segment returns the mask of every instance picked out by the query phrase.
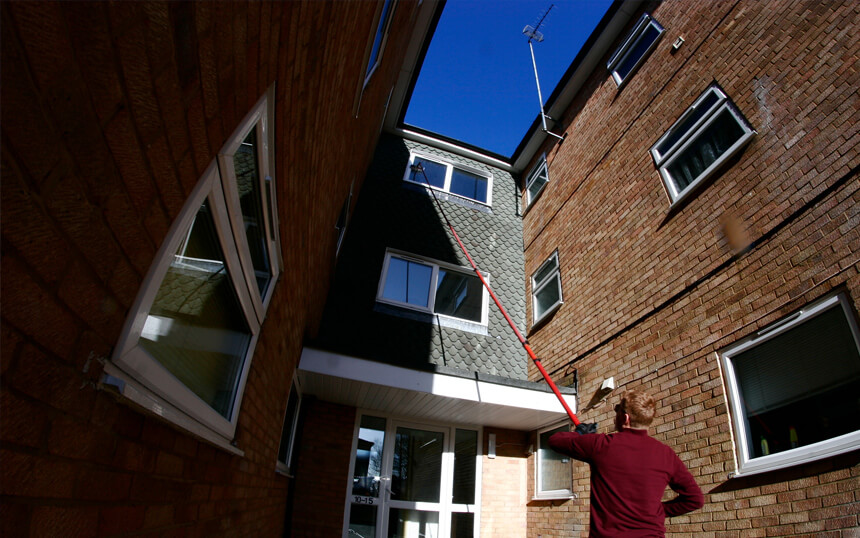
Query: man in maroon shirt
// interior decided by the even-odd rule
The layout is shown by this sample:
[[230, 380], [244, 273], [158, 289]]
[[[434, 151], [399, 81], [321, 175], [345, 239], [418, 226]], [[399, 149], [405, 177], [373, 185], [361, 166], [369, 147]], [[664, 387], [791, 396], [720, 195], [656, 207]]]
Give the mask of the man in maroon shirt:
[[[644, 392], [626, 391], [616, 407], [615, 425], [617, 434], [596, 434], [594, 424], [579, 424], [574, 432], [559, 432], [550, 437], [549, 444], [553, 450], [591, 464], [591, 498], [590, 537], [642, 537], [665, 536], [665, 518], [684, 514], [703, 507], [704, 497], [694, 478], [671, 448], [647, 435], [647, 428], [653, 420], [656, 409], [654, 399]], [[667, 485], [679, 494], [676, 498], [662, 503], [662, 497]]]

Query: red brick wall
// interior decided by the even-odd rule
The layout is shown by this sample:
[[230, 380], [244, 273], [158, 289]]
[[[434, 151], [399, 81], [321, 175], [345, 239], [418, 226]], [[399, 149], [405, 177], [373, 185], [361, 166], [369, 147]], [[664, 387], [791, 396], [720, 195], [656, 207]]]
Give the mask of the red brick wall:
[[[288, 480], [273, 472], [288, 388], [305, 333], [315, 329], [325, 297], [334, 256], [334, 224], [353, 177], [361, 179], [371, 158], [387, 96], [399, 69], [417, 2], [399, 1], [384, 61], [365, 90], [357, 118], [354, 103], [378, 2], [124, 2], [104, 3], [8, 2], [0, 6], [2, 17], [2, 299], [0, 385], [1, 535], [84, 536], [147, 532], [175, 535], [279, 535], [285, 518]], [[276, 85], [276, 173], [285, 269], [273, 297], [248, 377], [235, 441], [245, 457], [233, 457], [128, 406], [96, 388], [102, 361], [109, 357], [156, 252], [194, 185], [241, 119], [274, 81]]]
[[[514, 538], [523, 536], [526, 531], [527, 521], [526, 506], [529, 502], [527, 453], [530, 442], [528, 433], [494, 428], [485, 428], [483, 432], [484, 442], [481, 475], [481, 498], [480, 529], [481, 535], [502, 538]], [[496, 458], [487, 457], [489, 434], [496, 434]]]
[[301, 447], [297, 468], [291, 530], [294, 537], [338, 536], [342, 534], [352, 445], [356, 414], [356, 408], [310, 399], [302, 404], [305, 408]]
[[[558, 248], [565, 305], [543, 326], [530, 332], [529, 340], [554, 378], [566, 383], [579, 371], [581, 419], [611, 428], [612, 405], [586, 406], [605, 377], [614, 376], [619, 389], [637, 387], [651, 391], [661, 402], [651, 433], [677, 450], [707, 494], [705, 509], [672, 521], [669, 531], [680, 535], [763, 536], [803, 534], [850, 536], [858, 526], [860, 485], [857, 453], [743, 480], [726, 478], [734, 468], [734, 455], [722, 378], [715, 352], [835, 289], [848, 292], [856, 312], [860, 307], [858, 208], [860, 204], [857, 171], [860, 163], [858, 41], [850, 37], [860, 19], [857, 2], [662, 2], [646, 6], [667, 31], [647, 60], [620, 91], [601, 65], [563, 118], [569, 135], [564, 142], [547, 148], [551, 181], [523, 221], [527, 276]], [[714, 80], [719, 83], [757, 132], [747, 148], [687, 201], [672, 209], [648, 149]], [[539, 524], [538, 509], [530, 509], [530, 536], [563, 536], [552, 525], [587, 521], [587, 503], [557, 508], [549, 520]], [[732, 214], [748, 231], [755, 248], [735, 258], [722, 235], [720, 218]], [[580, 497], [587, 500], [587, 470], [580, 465], [575, 471]], [[670, 46], [680, 34], [686, 41], [673, 56]]]

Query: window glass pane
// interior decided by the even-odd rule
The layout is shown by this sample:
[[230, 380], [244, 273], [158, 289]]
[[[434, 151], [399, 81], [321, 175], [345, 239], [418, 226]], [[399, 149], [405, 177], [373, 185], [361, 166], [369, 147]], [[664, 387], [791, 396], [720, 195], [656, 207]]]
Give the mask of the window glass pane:
[[682, 123], [673, 128], [672, 134], [663, 141], [657, 148], [657, 150], [661, 157], [665, 156], [674, 145], [684, 136], [688, 133], [694, 124], [708, 113], [720, 98], [716, 91], [709, 90], [704, 98], [697, 104], [695, 109], [691, 113]]
[[377, 63], [382, 43], [384, 36], [390, 9], [393, 0], [385, 0], [385, 1], [379, 21], [367, 67], [366, 76], [369, 75]]
[[389, 514], [388, 538], [439, 538], [439, 515], [435, 512], [430, 512], [413, 510], [392, 508]]
[[385, 419], [364, 415], [361, 419], [356, 451], [352, 495], [379, 497], [379, 492], [385, 432]]
[[487, 202], [487, 192], [488, 178], [454, 168], [452, 174], [450, 192], [456, 194], [475, 200], [482, 202]]
[[750, 458], [776, 453], [815, 443], [860, 430], [860, 357], [854, 336], [841, 306], [836, 306], [781, 334], [734, 357], [733, 362], [746, 418]]
[[348, 536], [356, 538], [375, 538], [376, 534], [377, 519], [378, 507], [373, 505], [366, 505], [352, 504], [350, 510], [349, 529]]
[[278, 460], [284, 463], [291, 468], [293, 463], [287, 460], [294, 433], [294, 428], [298, 414], [299, 402], [298, 392], [295, 385], [293, 385], [289, 395], [282, 431], [282, 435], [279, 449]]
[[453, 497], [452, 502], [456, 504], [473, 504], [475, 500], [477, 444], [477, 431], [456, 429], [455, 442], [453, 489]]
[[423, 307], [428, 307], [430, 284], [432, 273], [432, 267], [419, 263], [405, 260], [391, 256], [389, 262], [383, 294], [384, 298]]
[[402, 427], [398, 427], [396, 432], [391, 483], [391, 499], [419, 502], [439, 502], [442, 455], [444, 437], [443, 433]]
[[474, 534], [474, 513], [452, 513], [451, 518], [451, 538], [473, 538]]
[[727, 108], [724, 108], [707, 128], [696, 136], [695, 140], [683, 150], [667, 169], [679, 192], [686, 188], [731, 147], [745, 132]]
[[440, 269], [437, 284], [435, 304], [435, 312], [441, 314], [478, 322], [482, 321], [483, 286], [479, 279], [475, 276]]
[[538, 286], [542, 283], [554, 272], [558, 269], [557, 257], [553, 256], [541, 267], [534, 277], [534, 283]]
[[[410, 171], [410, 180], [423, 185], [429, 184], [440, 189], [444, 189], [447, 166], [442, 164], [427, 160], [419, 157], [415, 157], [413, 163], [423, 165], [424, 171], [424, 175], [420, 172]], [[426, 182], [424, 177], [426, 174]]]
[[626, 78], [636, 64], [645, 54], [649, 48], [660, 35], [660, 31], [654, 24], [648, 24], [646, 28], [637, 40], [630, 52], [615, 70], [622, 80]]
[[140, 345], [182, 383], [225, 418], [229, 418], [235, 397], [238, 377], [251, 339], [251, 333], [232, 284], [218, 238], [208, 203], [204, 203], [199, 210], [186, 239], [180, 246], [159, 288], [141, 334]]
[[259, 175], [258, 156], [258, 148], [255, 125], [234, 155], [234, 165], [240, 201], [244, 227], [251, 255], [252, 262], [260, 295], [264, 295], [271, 278], [271, 272], [263, 211], [262, 186]]
[[539, 437], [539, 458], [538, 458], [540, 486], [540, 492], [563, 490], [569, 490], [571, 486], [571, 472], [570, 461], [568, 457], [556, 452], [549, 447], [548, 443], [549, 437], [555, 433], [568, 430], [567, 426], [561, 426], [561, 427], [541, 433]]
[[556, 276], [535, 294], [536, 302], [536, 306], [535, 319], [539, 318], [560, 301], [559, 285]]
[[530, 178], [530, 182], [527, 188], [529, 202], [534, 199], [543, 187], [548, 181], [548, 176], [546, 164], [542, 163], [536, 173]]

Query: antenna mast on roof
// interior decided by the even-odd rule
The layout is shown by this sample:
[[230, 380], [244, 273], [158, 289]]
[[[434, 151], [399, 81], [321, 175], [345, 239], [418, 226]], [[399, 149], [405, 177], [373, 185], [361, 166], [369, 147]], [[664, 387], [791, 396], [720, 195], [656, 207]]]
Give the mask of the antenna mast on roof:
[[552, 3], [541, 15], [535, 27], [529, 25], [525, 26], [522, 33], [527, 36], [531, 54], [537, 87], [540, 109], [542, 125], [542, 130], [546, 133], [563, 141], [564, 137], [548, 131], [546, 120], [548, 116], [544, 112], [543, 103], [532, 41], [542, 42], [544, 38], [543, 34], [539, 30], [543, 24], [549, 13], [554, 6]]

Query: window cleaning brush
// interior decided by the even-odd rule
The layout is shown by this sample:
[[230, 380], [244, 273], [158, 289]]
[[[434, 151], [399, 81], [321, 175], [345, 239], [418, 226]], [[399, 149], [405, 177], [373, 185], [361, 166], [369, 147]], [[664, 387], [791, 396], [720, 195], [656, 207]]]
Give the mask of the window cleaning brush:
[[556, 396], [574, 425], [580, 425], [580, 421], [570, 408], [557, 387], [531, 348], [528, 342], [523, 336], [483, 276], [461, 240], [454, 227], [450, 222], [427, 177], [422, 164], [418, 163], [410, 166], [411, 171], [415, 174], [421, 173], [445, 222], [455, 240], [466, 257], [474, 271], [491, 297], [531, 359], [537, 367], [546, 382]]

